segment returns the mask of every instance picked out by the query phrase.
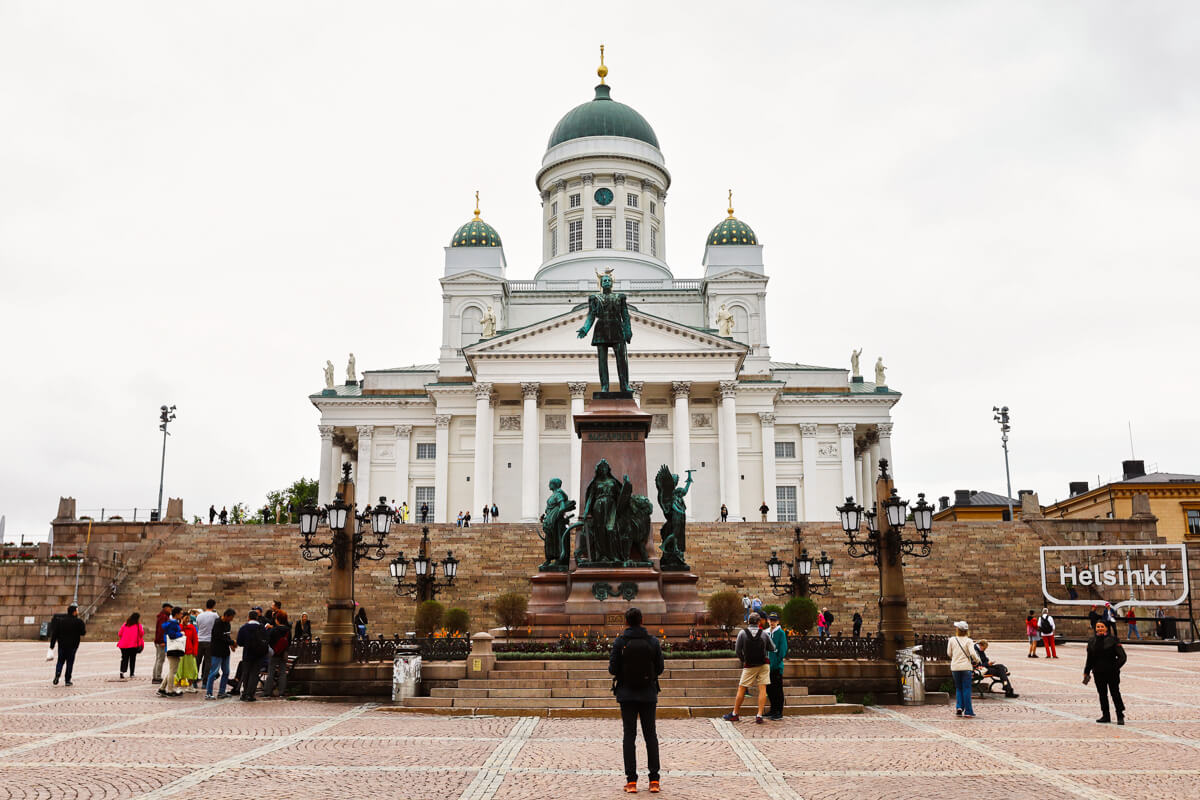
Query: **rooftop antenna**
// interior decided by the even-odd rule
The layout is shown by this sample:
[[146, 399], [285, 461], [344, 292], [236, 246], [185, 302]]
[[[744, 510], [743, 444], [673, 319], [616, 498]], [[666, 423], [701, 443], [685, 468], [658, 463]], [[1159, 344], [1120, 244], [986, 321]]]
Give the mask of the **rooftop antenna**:
[[1131, 460], [1135, 459], [1134, 450], [1134, 445], [1132, 433], [1131, 421], [1127, 421], [1128, 430], [1129, 434], [1130, 446]]

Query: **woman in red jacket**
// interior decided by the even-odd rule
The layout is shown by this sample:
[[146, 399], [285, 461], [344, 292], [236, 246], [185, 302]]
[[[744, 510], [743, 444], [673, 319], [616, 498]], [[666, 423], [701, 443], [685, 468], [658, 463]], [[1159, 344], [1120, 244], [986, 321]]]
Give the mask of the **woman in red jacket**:
[[144, 648], [144, 627], [140, 622], [140, 616], [139, 612], [133, 612], [119, 630], [117, 645], [121, 652], [120, 679], [124, 680], [127, 671], [131, 680], [134, 676], [136, 657]]
[[1026, 624], [1026, 631], [1029, 643], [1029, 650], [1027, 658], [1037, 658], [1036, 650], [1040, 637], [1037, 618], [1033, 610], [1029, 610], [1027, 615]]
[[196, 612], [193, 611], [183, 615], [181, 622], [181, 627], [186, 638], [185, 654], [181, 657], [175, 678], [176, 687], [186, 687], [187, 692], [194, 693], [198, 691], [195, 685], [199, 678], [196, 661], [196, 657], [198, 653], [198, 634], [194, 622]]

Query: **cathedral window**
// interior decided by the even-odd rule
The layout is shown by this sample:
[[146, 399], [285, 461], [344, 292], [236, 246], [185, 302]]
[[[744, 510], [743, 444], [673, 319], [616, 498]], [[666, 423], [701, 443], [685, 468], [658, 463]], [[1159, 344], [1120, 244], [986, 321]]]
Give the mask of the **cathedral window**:
[[657, 247], [658, 229], [652, 226], [650, 234], [650, 254], [655, 257], [657, 257]]
[[461, 334], [460, 347], [465, 347], [478, 341], [482, 336], [482, 312], [478, 307], [472, 306], [462, 310], [461, 321]]
[[429, 512], [431, 520], [435, 505], [435, 500], [436, 496], [435, 487], [429, 486], [417, 486], [415, 489], [415, 508], [418, 513], [422, 506], [427, 504], [429, 507]]
[[558, 212], [558, 201], [553, 201], [551, 207], [551, 216], [557, 216]]
[[777, 520], [781, 522], [793, 522], [797, 521], [797, 486], [776, 486], [776, 508]]
[[612, 219], [608, 217], [596, 219], [596, 249], [608, 249], [612, 248]]
[[629, 194], [626, 196], [627, 200], [627, 206], [631, 208], [638, 208], [638, 194]]
[[775, 457], [778, 459], [793, 459], [796, 457], [795, 442], [791, 441], [775, 441]]
[[640, 225], [638, 221], [634, 220], [626, 220], [626, 250], [640, 252]]
[[656, 216], [657, 212], [657, 206], [654, 201], [650, 201], [649, 208], [651, 214]]
[[581, 203], [581, 194], [577, 193], [569, 195], [569, 208], [573, 208], [572, 209], [580, 207]]
[[568, 223], [568, 252], [575, 252], [582, 249], [582, 220], [576, 220]]
[[549, 229], [551, 257], [555, 257], [558, 253], [557, 230], [557, 226], [553, 226]]
[[418, 442], [416, 445], [416, 458], [419, 460], [436, 460], [436, 442]]

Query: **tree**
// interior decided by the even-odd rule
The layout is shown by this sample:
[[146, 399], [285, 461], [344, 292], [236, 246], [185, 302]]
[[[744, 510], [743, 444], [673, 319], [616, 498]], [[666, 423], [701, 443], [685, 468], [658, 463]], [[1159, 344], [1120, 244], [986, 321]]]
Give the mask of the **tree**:
[[816, 621], [818, 614], [817, 606], [810, 598], [801, 596], [790, 599], [784, 607], [781, 616], [784, 627], [806, 635], [812, 628]]
[[510, 638], [513, 629], [525, 624], [528, 601], [524, 595], [512, 592], [499, 595], [495, 601], [495, 612], [497, 620], [506, 632], [506, 638]]
[[419, 604], [416, 611], [415, 626], [418, 636], [430, 636], [438, 629], [441, 624], [444, 612], [443, 604], [433, 600], [428, 600]]
[[709, 596], [707, 603], [708, 610], [711, 621], [728, 633], [743, 620], [744, 610], [740, 596], [735, 591], [719, 591]]
[[284, 521], [288, 519], [289, 511], [294, 520], [302, 507], [309, 504], [316, 505], [318, 494], [318, 480], [300, 477], [285, 489], [268, 492], [266, 496], [266, 507], [272, 517], [277, 503]]
[[469, 617], [468, 613], [465, 609], [457, 607], [449, 608], [443, 618], [443, 625], [452, 635], [456, 634], [465, 635], [469, 635]]

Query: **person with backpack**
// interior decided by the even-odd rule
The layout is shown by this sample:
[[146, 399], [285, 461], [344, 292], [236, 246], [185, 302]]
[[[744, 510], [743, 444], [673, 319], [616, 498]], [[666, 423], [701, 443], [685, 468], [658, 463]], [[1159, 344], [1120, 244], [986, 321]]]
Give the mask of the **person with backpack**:
[[1049, 613], [1047, 608], [1043, 608], [1041, 615], [1038, 621], [1038, 631], [1041, 637], [1045, 654], [1047, 658], [1057, 658], [1055, 643], [1055, 632], [1056, 626], [1053, 618]]
[[832, 627], [835, 617], [833, 613], [827, 608], [823, 609], [824, 617], [824, 636], [827, 637], [831, 635]]
[[241, 678], [241, 701], [253, 703], [258, 683], [260, 666], [268, 651], [266, 632], [260, 622], [258, 612], [253, 610], [249, 614], [248, 621], [238, 630], [236, 645], [242, 648], [243, 653], [239, 671]]
[[623, 758], [626, 777], [625, 793], [637, 793], [636, 736], [639, 718], [646, 745], [649, 786], [650, 793], [660, 792], [660, 774], [659, 745], [656, 730], [656, 708], [659, 689], [658, 678], [664, 671], [664, 659], [659, 642], [642, 626], [643, 616], [640, 608], [630, 607], [625, 614], [627, 628], [614, 642], [609, 661], [609, 673], [614, 676], [613, 691], [620, 706], [623, 729]]
[[[280, 610], [275, 613], [274, 625], [267, 632], [268, 643], [270, 650], [268, 658], [267, 674], [263, 689], [264, 698], [270, 698], [278, 680], [279, 697], [284, 697], [286, 689], [288, 666], [287, 656], [291, 641], [291, 628], [288, 622], [288, 617], [285, 611]], [[278, 679], [275, 678], [278, 671]]]
[[746, 626], [740, 630], [735, 645], [735, 652], [743, 666], [732, 712], [724, 715], [722, 719], [732, 722], [740, 721], [739, 711], [749, 689], [758, 689], [757, 703], [756, 724], [763, 724], [763, 714], [767, 698], [767, 687], [770, 681], [770, 665], [767, 654], [775, 652], [775, 646], [770, 635], [760, 629], [760, 616], [756, 613], [751, 613]]

